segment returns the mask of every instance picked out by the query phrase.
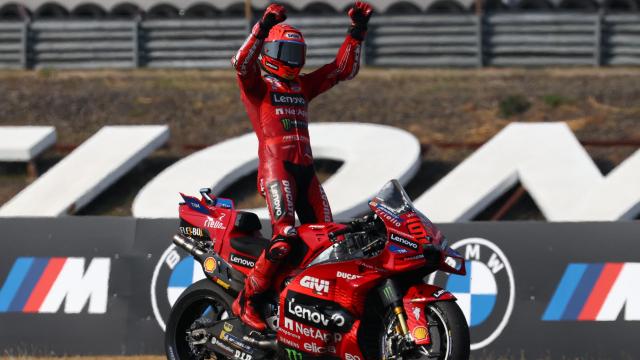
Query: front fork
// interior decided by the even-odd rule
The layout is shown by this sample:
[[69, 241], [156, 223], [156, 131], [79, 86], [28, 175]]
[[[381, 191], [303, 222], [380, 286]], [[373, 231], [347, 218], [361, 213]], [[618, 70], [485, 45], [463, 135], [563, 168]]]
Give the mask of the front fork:
[[408, 326], [407, 324], [407, 320], [403, 302], [403, 295], [400, 291], [395, 283], [392, 279], [387, 279], [378, 290], [380, 294], [384, 308], [391, 308], [397, 318], [399, 326], [396, 327], [396, 331], [400, 336], [402, 340], [399, 345], [401, 354], [414, 348], [415, 345]]
[[379, 288], [379, 291], [384, 307], [392, 309], [398, 321], [398, 325], [396, 331], [402, 340], [401, 349], [409, 351], [417, 346], [427, 346], [431, 344], [431, 335], [428, 330], [430, 325], [427, 318], [427, 314], [425, 310], [428, 304], [440, 301], [454, 301], [457, 299], [451, 293], [439, 287], [429, 284], [417, 284], [410, 287], [405, 294], [402, 294], [395, 283], [392, 279], [386, 279]]

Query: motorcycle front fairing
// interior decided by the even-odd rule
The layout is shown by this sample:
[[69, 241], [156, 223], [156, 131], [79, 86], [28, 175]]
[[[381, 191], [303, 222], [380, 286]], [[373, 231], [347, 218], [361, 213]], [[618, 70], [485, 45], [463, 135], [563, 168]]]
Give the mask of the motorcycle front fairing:
[[384, 262], [386, 268], [393, 269], [397, 271], [404, 271], [426, 265], [441, 271], [462, 275], [466, 274], [464, 259], [461, 255], [448, 246], [448, 241], [437, 227], [421, 212], [417, 210], [404, 190], [397, 180], [390, 180], [369, 204], [371, 209], [376, 213], [385, 224], [388, 232], [387, 257]]

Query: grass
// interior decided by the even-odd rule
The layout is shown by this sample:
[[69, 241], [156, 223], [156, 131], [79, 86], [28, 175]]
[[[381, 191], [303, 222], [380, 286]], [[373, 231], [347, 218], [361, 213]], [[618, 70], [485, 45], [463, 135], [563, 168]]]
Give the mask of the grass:
[[561, 95], [555, 94], [547, 94], [542, 97], [542, 99], [543, 103], [544, 103], [551, 108], [557, 108], [565, 104], [570, 104], [571, 102], [570, 100], [565, 97]]
[[508, 118], [525, 113], [531, 106], [531, 104], [525, 96], [521, 95], [510, 95], [503, 99], [499, 103], [499, 113], [502, 118]]

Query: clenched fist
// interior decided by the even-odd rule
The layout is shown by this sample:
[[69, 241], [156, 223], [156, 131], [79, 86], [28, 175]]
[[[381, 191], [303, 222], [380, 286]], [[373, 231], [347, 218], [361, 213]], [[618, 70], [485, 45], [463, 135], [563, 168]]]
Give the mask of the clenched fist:
[[258, 23], [254, 28], [254, 35], [260, 39], [263, 39], [267, 37], [270, 30], [276, 25], [286, 20], [286, 9], [282, 5], [276, 4], [271, 4], [265, 11], [261, 19]]
[[369, 19], [372, 15], [373, 9], [371, 5], [363, 1], [356, 1], [354, 5], [348, 12], [348, 14], [351, 19], [352, 23], [351, 22], [350, 32], [353, 37], [359, 40], [363, 40], [365, 36], [367, 30], [367, 26]]

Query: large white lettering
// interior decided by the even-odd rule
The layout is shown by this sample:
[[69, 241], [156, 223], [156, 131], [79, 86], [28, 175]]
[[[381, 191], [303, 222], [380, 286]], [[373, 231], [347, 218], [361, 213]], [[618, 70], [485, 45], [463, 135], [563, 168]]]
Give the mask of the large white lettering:
[[0, 216], [8, 217], [19, 216], [57, 216], [75, 212], [88, 204], [102, 192], [155, 150], [166, 142], [169, 134], [167, 126], [108, 126], [103, 128], [39, 178], [0, 208]]
[[55, 144], [56, 140], [56, 132], [54, 127], [46, 126], [0, 126], [0, 161], [15, 161], [26, 162], [32, 160], [49, 147]]
[[519, 181], [533, 198], [543, 214], [549, 221], [609, 221], [621, 219], [633, 219], [640, 211], [640, 166], [640, 150], [636, 152], [609, 174], [604, 177], [566, 124], [562, 123], [512, 123], [479, 149], [415, 201], [415, 205], [435, 222], [469, 221]]
[[[380, 187], [390, 179], [395, 178], [405, 185], [419, 168], [420, 148], [418, 140], [406, 131], [387, 126], [357, 123], [322, 123], [309, 125], [315, 159], [335, 159], [344, 163], [339, 170], [322, 184], [330, 202], [335, 217], [352, 217], [367, 211], [369, 198], [376, 194]], [[254, 134], [247, 134], [220, 143], [195, 153], [177, 162], [158, 175], [139, 192], [133, 204], [133, 213], [135, 217], [169, 218], [177, 217], [177, 204], [180, 200], [178, 193], [194, 191], [210, 184], [214, 194], [218, 194], [242, 177], [246, 176], [257, 169], [257, 140]], [[262, 218], [270, 218], [267, 209], [251, 209]], [[362, 174], [366, 174], [367, 181], [362, 181]], [[197, 172], [190, 171], [195, 168], [199, 168]]]
[[[415, 201], [416, 207], [438, 222], [469, 221], [520, 180], [546, 217], [549, 221], [608, 221], [634, 218], [640, 211], [640, 150], [634, 153], [604, 178], [565, 123], [512, 123]], [[77, 210], [88, 203], [167, 139], [167, 127], [130, 126], [104, 128], [36, 181], [0, 208], [0, 216], [56, 216]], [[419, 166], [419, 145], [415, 137], [405, 131], [386, 126], [357, 123], [324, 123], [310, 126], [316, 158], [333, 159], [345, 164], [323, 184], [336, 217], [352, 217], [368, 210], [367, 202], [388, 179], [398, 178], [404, 185], [410, 180]], [[173, 218], [177, 216], [178, 191], [189, 192], [211, 183], [215, 194], [257, 169], [257, 141], [254, 134], [247, 134], [215, 145], [185, 158], [166, 169], [143, 188], [135, 199], [132, 210], [135, 217]], [[263, 218], [270, 217], [265, 209], [252, 209]], [[193, 173], [193, 167], [201, 170]], [[364, 173], [367, 181], [362, 181]]]

